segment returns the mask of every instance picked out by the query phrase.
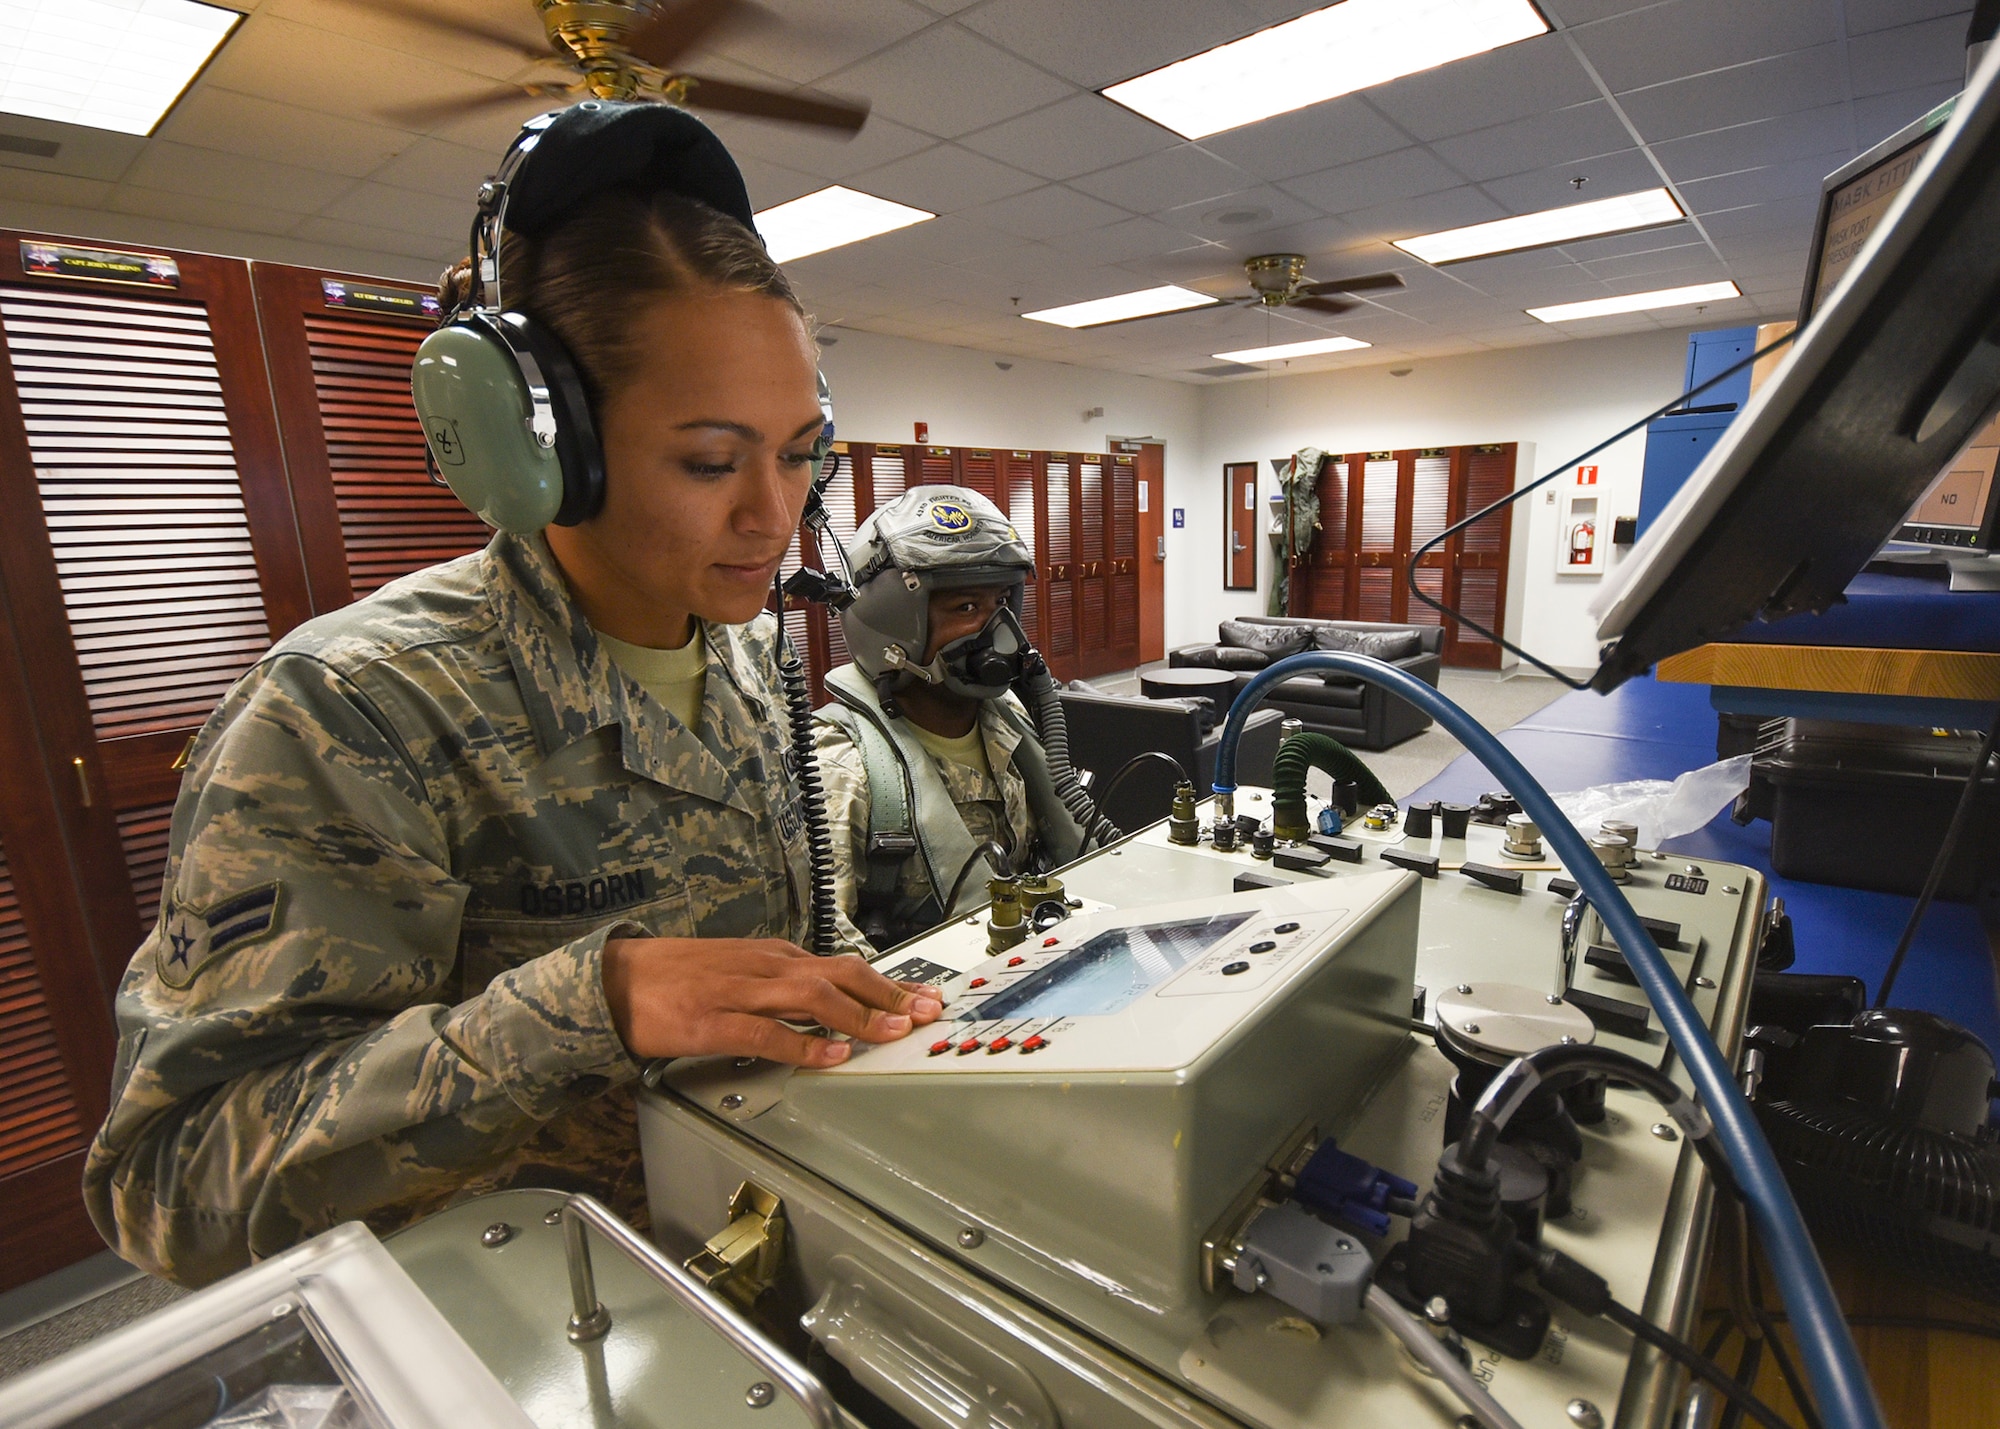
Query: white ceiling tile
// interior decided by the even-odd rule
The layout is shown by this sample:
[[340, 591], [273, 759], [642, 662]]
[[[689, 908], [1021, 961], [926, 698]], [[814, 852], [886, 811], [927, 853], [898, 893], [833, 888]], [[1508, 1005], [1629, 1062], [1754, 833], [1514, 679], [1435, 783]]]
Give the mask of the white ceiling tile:
[[1363, 238], [1392, 240], [1457, 227], [1461, 227], [1509, 215], [1487, 195], [1470, 185], [1381, 204], [1342, 215]]
[[234, 92], [212, 85], [201, 85], [177, 104], [157, 133], [165, 139], [215, 151], [296, 164], [302, 155], [310, 155], [313, 168], [357, 178], [367, 176], [418, 141], [415, 135], [401, 128], [359, 122]]
[[366, 176], [376, 182], [433, 194], [463, 194], [469, 202], [475, 196], [481, 182], [493, 172], [499, 156], [497, 152], [453, 144], [430, 138], [416, 138], [410, 146]]
[[1845, 151], [1776, 165], [1764, 166], [1680, 185], [1680, 191], [1693, 212], [1701, 214], [1777, 199], [1805, 196], [1816, 198], [1823, 192], [1823, 176], [1840, 166], [1847, 158]]
[[1844, 0], [1848, 33], [1855, 35], [1949, 15], [1958, 19], [1961, 43], [1973, 8], [1964, 0]]
[[1021, 238], [984, 224], [975, 224], [953, 216], [944, 216], [874, 237], [855, 247], [888, 270], [904, 262], [951, 264], [988, 253], [1019, 246]]
[[1801, 246], [1807, 244], [1817, 215], [1818, 201], [1816, 197], [1797, 197], [1752, 205], [1701, 216], [1702, 228], [1719, 241], [1731, 236], [1755, 233], [1782, 233], [1792, 235]]
[[1687, 182], [1768, 164], [1778, 164], [1829, 152], [1855, 150], [1854, 128], [1848, 105], [1842, 103], [1813, 108], [1774, 118], [1733, 125], [1650, 146], [1676, 183]]
[[[1484, 182], [1481, 187], [1506, 209], [1516, 213], [1529, 213], [1658, 188], [1662, 185], [1659, 174], [1640, 149], [1629, 149], [1588, 160]], [[1574, 181], [1579, 178], [1587, 180], [1580, 188]]]
[[962, 22], [1042, 67], [1093, 90], [1176, 61], [1264, 27], [1259, 17], [1224, 0], [1163, 4], [1155, 0], [1096, 0], [1084, 5], [1071, 0], [993, 0], [964, 17]]
[[1358, 96], [1346, 96], [1210, 137], [1201, 142], [1210, 152], [1261, 178], [1276, 180], [1322, 170], [1404, 147], [1409, 138]]
[[1550, 34], [1521, 42], [1367, 90], [1367, 101], [1419, 140], [1429, 140], [1477, 130], [1601, 97], [1560, 34]]
[[1938, 104], [1958, 92], [1961, 86], [1954, 82], [1945, 82], [1916, 89], [1858, 99], [1853, 104], [1856, 131], [1860, 138], [1860, 149], [1864, 150], [1921, 117]]
[[1178, 250], [1189, 246], [1189, 235], [1151, 218], [1134, 217], [1109, 227], [1092, 230], [1085, 234], [1061, 235], [1050, 238], [1050, 246], [1059, 250], [1086, 253], [1096, 260], [1112, 263], [1124, 263]]
[[1285, 181], [1282, 187], [1323, 212], [1336, 215], [1393, 200], [1405, 199], [1452, 188], [1462, 183], [1462, 178], [1426, 148], [1415, 146]]
[[280, 234], [293, 231], [300, 222], [300, 213], [186, 193], [121, 185], [111, 193], [106, 206], [115, 211], [245, 233]]
[[436, 263], [439, 270], [464, 256], [464, 241], [462, 237], [454, 243], [325, 217], [309, 217], [300, 221], [293, 232], [296, 237], [340, 245], [361, 253], [387, 253]]
[[1543, 11], [1564, 26], [1574, 28], [1590, 25], [1636, 10], [1675, 5], [1679, 0], [1540, 0]]
[[1832, 0], [1680, 0], [1674, 4], [1644, 8], [1577, 31], [1573, 37], [1615, 94], [1833, 42], [1838, 38], [1837, 13]]
[[719, 54], [799, 84], [807, 84], [887, 48], [936, 21], [936, 15], [904, 0], [842, 0], [836, 8], [817, 0], [758, 0], [755, 20], [704, 44], [684, 60], [690, 69], [701, 72], [706, 53]]
[[933, 26], [882, 53], [840, 71], [829, 78], [826, 88], [869, 96], [882, 115], [939, 137], [956, 137], [1054, 102], [1074, 92], [1070, 85], [949, 22]]
[[1590, 239], [1562, 245], [1557, 251], [1570, 260], [1581, 262], [1660, 251], [1703, 241], [1700, 232], [1694, 224], [1683, 220], [1674, 223], [1636, 232]]
[[781, 165], [746, 156], [739, 156], [738, 162], [753, 209], [757, 211], [776, 206], [828, 186], [821, 178], [793, 170]]
[[960, 216], [967, 224], [991, 227], [1022, 238], [1040, 239], [1104, 227], [1129, 217], [1124, 210], [1060, 184], [1050, 184], [963, 212]]
[[1118, 164], [1180, 144], [1179, 137], [1094, 93], [1073, 95], [1052, 105], [962, 138], [964, 146], [1051, 179], [1065, 179]]
[[[271, 15], [256, 15], [223, 47], [205, 71], [201, 83], [353, 119], [406, 127], [383, 115], [393, 107], [456, 97], [475, 99], [501, 92], [505, 87], [497, 78], [431, 58], [447, 49], [433, 42], [409, 53]], [[534, 112], [534, 102], [524, 98], [513, 125]], [[448, 126], [441, 123], [433, 129], [442, 133]], [[356, 7], [339, 6], [344, 13]]]
[[117, 181], [148, 143], [142, 137], [11, 114], [0, 115], [0, 131], [17, 138], [57, 145], [56, 153], [49, 155], [8, 152], [0, 155], [0, 161], [13, 170], [34, 170], [105, 181]]
[[735, 157], [755, 157], [834, 182], [918, 152], [937, 142], [932, 137], [874, 113], [859, 133], [849, 137], [808, 127], [737, 120], [711, 115], [705, 117]]
[[280, 164], [155, 139], [127, 171], [126, 182], [130, 185], [295, 213], [313, 213], [355, 186], [355, 180], [343, 174], [330, 174], [293, 164]]
[[1554, 163], [1567, 164], [1629, 148], [1634, 141], [1607, 102], [1595, 100], [1436, 141], [1429, 147], [1445, 162], [1474, 182], [1530, 171]]
[[1033, 176], [952, 144], [943, 144], [859, 175], [854, 186], [876, 195], [941, 214], [954, 213], [1036, 187], [1039, 181]]
[[1254, 185], [1254, 178], [1195, 144], [1180, 144], [1176, 147], [1076, 179], [1073, 186], [1136, 213], [1149, 214], [1186, 203], [1237, 192]]
[[9, 164], [0, 169], [0, 192], [8, 203], [29, 203], [59, 205], [87, 209], [107, 207], [113, 185], [104, 180], [18, 168]]
[[[1703, 273], [1718, 279], [1731, 276], [1731, 272], [1705, 243], [1695, 243], [1673, 248], [1622, 257], [1609, 257], [1589, 263], [1586, 270], [1595, 276], [1610, 281], [1665, 274]], [[1708, 280], [1703, 277], [1676, 278], [1672, 286]]]
[[1332, 265], [1311, 263], [1315, 256], [1332, 254], [1353, 244], [1358, 236], [1350, 224], [1339, 218], [1316, 216], [1301, 221], [1239, 234], [1220, 240], [1230, 252], [1241, 258], [1269, 252], [1296, 252], [1308, 257], [1312, 276], [1319, 279], [1335, 276]]
[[1751, 121], [1823, 106], [1829, 96], [1842, 94], [1845, 81], [1838, 46], [1825, 45], [1622, 94], [1619, 102], [1647, 142], [1657, 142]]
[[364, 226], [372, 226], [442, 240], [455, 239], [462, 246], [466, 240], [475, 207], [475, 195], [469, 193], [449, 194], [426, 194], [363, 181], [320, 209], [321, 216]]
[[236, 7], [253, 11], [248, 21], [224, 50], [225, 54], [261, 27], [280, 22], [318, 30], [336, 44], [353, 42], [402, 55], [419, 56], [448, 53], [453, 66], [498, 80], [511, 76], [532, 59], [554, 54], [545, 30], [527, 5], [495, 5], [489, 0], [426, 0], [421, 8], [440, 21], [459, 15], [487, 30], [502, 30], [517, 37], [513, 44], [500, 44], [468, 31], [449, 38], [434, 27], [398, 14], [400, 7], [324, 0], [266, 0], [260, 5]]
[[1878, 31], [1849, 40], [1848, 53], [1855, 96], [1864, 97], [1938, 84], [1962, 84], [1964, 72], [1964, 41], [1966, 26], [1963, 17], [1953, 16]]
[[1270, 251], [1270, 245], [1259, 240], [1260, 234], [1320, 218], [1319, 212], [1294, 196], [1272, 187], [1265, 186], [1159, 211], [1157, 219], [1196, 238], [1226, 244], [1239, 251], [1247, 245], [1257, 252]]

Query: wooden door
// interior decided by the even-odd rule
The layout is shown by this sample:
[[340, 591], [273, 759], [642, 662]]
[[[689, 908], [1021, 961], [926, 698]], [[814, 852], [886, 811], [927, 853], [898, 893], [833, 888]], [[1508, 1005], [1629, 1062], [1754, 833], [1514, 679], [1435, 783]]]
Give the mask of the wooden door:
[[1043, 461], [1043, 502], [1039, 509], [1043, 523], [1041, 548], [1047, 569], [1042, 581], [1043, 615], [1046, 642], [1042, 648], [1049, 666], [1059, 680], [1078, 677], [1077, 659], [1080, 646], [1078, 618], [1079, 561], [1074, 536], [1079, 521], [1076, 511], [1076, 459], [1069, 453], [1049, 452]]
[[1164, 602], [1166, 560], [1165, 531], [1164, 446], [1157, 443], [1134, 443], [1136, 462], [1136, 542], [1138, 637], [1137, 662], [1141, 664], [1165, 659]]
[[1293, 614], [1321, 619], [1346, 620], [1353, 601], [1350, 587], [1355, 575], [1351, 558], [1358, 538], [1354, 528], [1359, 509], [1348, 501], [1350, 467], [1366, 458], [1330, 455], [1323, 463], [1316, 481], [1321, 527], [1305, 560], [1295, 572], [1289, 608]]
[[413, 571], [483, 548], [493, 533], [428, 473], [422, 430], [410, 395], [410, 370], [417, 347], [436, 324], [437, 300], [428, 290], [345, 274], [260, 263], [251, 265], [258, 312], [316, 611], [335, 609]]
[[927, 446], [910, 449], [914, 456], [913, 468], [908, 483], [909, 488], [921, 485], [960, 485], [959, 448]]
[[[1464, 614], [1489, 629], [1505, 634], [1506, 583], [1514, 508], [1510, 507], [1452, 537], [1450, 553], [1456, 589], [1447, 599]], [[1478, 511], [1512, 491], [1515, 479], [1516, 443], [1461, 447], [1457, 464], [1464, 475], [1454, 485], [1451, 519], [1455, 521]], [[1502, 651], [1497, 643], [1449, 620], [1443, 657], [1448, 665], [1499, 669]]]
[[[49, 819], [0, 833], [52, 1019], [76, 1017], [104, 1030], [105, 1003], [143, 933], [156, 919], [180, 754], [227, 688], [279, 636], [312, 613], [311, 595], [282, 457], [246, 263], [197, 255], [157, 254], [154, 283], [98, 282], [23, 268], [23, 256], [45, 242], [0, 232], [0, 497], [11, 517], [1, 525], [7, 605], [20, 640], [21, 699], [32, 705], [35, 748], [8, 784], [48, 783]], [[95, 997], [57, 997], [43, 938], [89, 958]], [[65, 1066], [82, 1124], [102, 1116], [104, 1064]], [[22, 869], [35, 868], [36, 894], [58, 890], [66, 908], [36, 919]], [[96, 1246], [73, 1239], [47, 1254], [81, 1255]], [[36, 867], [45, 854], [67, 860], [55, 873]]]
[[1073, 508], [1077, 514], [1075, 555], [1078, 620], [1077, 676], [1089, 678], [1109, 671], [1108, 654], [1110, 648], [1109, 555], [1109, 486], [1105, 479], [1105, 459], [1097, 454], [1073, 454]]
[[1108, 526], [1106, 579], [1109, 608], [1108, 639], [1100, 673], [1135, 669], [1140, 659], [1140, 542], [1138, 507], [1138, 467], [1134, 455], [1120, 452], [1108, 457], [1109, 479], [1106, 483], [1106, 505]]
[[1226, 590], [1256, 590], [1256, 556], [1258, 535], [1256, 515], [1257, 467], [1255, 461], [1225, 465], [1224, 584]]
[[[1407, 570], [1418, 549], [1449, 526], [1454, 464], [1453, 449], [1429, 448], [1410, 453], [1403, 465], [1403, 480], [1409, 494], [1407, 515], [1399, 510], [1397, 577], [1395, 595], [1398, 603], [1396, 621], [1435, 627], [1445, 618], [1436, 608], [1410, 595]], [[1451, 572], [1451, 553], [1447, 543], [1418, 559], [1416, 578], [1417, 588], [1434, 599], [1448, 601], [1448, 577]]]
[[956, 484], [986, 497], [1004, 512], [1006, 508], [1006, 496], [999, 483], [999, 467], [994, 452], [984, 449], [962, 448], [957, 451], [958, 474]]

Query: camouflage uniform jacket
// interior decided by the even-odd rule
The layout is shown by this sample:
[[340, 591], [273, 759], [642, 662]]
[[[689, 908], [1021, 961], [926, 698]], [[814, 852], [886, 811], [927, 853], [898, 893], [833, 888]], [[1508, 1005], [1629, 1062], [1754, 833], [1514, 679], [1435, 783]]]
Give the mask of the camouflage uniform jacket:
[[803, 937], [810, 872], [776, 671], [774, 622], [705, 627], [709, 652], [700, 730], [690, 731], [608, 661], [542, 539], [499, 536], [482, 552], [415, 574], [285, 637], [227, 695], [198, 737], [174, 814], [161, 916], [122, 980], [111, 1110], [87, 1157], [84, 1192], [96, 1226], [123, 1258], [186, 1284], [205, 1283], [349, 1218], [386, 1230], [465, 1195], [517, 1184], [589, 1189], [629, 1213], [643, 1208], [632, 1100], [637, 1069], [614, 1030], [600, 983], [603, 945], [610, 936]]
[[[937, 755], [929, 755], [973, 844], [990, 839], [1022, 860], [1035, 845], [1037, 828], [1027, 783], [1013, 759], [1025, 736], [998, 708], [998, 700], [981, 704], [979, 723], [991, 774]], [[871, 810], [870, 783], [863, 755], [849, 731], [822, 714], [814, 729], [819, 774], [825, 786], [829, 830], [833, 843], [837, 905], [836, 928], [843, 949], [871, 953], [875, 950], [855, 924], [860, 899], [858, 870], [866, 869]], [[912, 856], [904, 862], [898, 880], [903, 901], [912, 905], [948, 894], [948, 888], [934, 891], [922, 858]]]

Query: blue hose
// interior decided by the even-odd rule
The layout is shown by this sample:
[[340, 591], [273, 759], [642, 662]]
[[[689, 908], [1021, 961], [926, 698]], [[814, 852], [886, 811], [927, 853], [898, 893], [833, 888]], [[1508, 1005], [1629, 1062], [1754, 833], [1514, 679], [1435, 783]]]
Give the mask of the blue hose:
[[1297, 674], [1336, 671], [1379, 686], [1431, 714], [1493, 773], [1533, 820], [1608, 927], [1687, 1068], [1735, 1175], [1782, 1289], [1824, 1422], [1832, 1429], [1885, 1429], [1880, 1408], [1815, 1248], [1778, 1165], [1729, 1066], [1660, 951], [1584, 839], [1531, 774], [1499, 740], [1436, 688], [1381, 660], [1343, 652], [1309, 652], [1280, 660], [1259, 672], [1236, 698], [1227, 716], [1215, 760], [1214, 793], [1233, 796], [1236, 747], [1248, 717], [1272, 684]]

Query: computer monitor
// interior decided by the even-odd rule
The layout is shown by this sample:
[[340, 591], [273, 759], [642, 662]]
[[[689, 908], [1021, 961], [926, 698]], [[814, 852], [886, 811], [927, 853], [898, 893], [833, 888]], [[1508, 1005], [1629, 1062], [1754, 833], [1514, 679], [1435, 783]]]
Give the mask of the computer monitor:
[[[1827, 177], [1810, 251], [1798, 323], [1803, 328], [1848, 269], [1959, 103], [1956, 95]], [[1921, 558], [1927, 549], [1945, 557], [1994, 552], [2000, 517], [2000, 490], [1994, 481], [1996, 458], [2000, 458], [2000, 418], [1976, 433], [1966, 448], [1949, 461], [1894, 534], [1891, 555]]]
[[1859, 243], [1844, 271], [1834, 278], [1784, 359], [1592, 603], [1599, 639], [1610, 643], [1592, 683], [1606, 691], [1666, 656], [1728, 636], [1755, 618], [1772, 619], [1830, 607], [2000, 406], [2000, 47], [1994, 48]]

